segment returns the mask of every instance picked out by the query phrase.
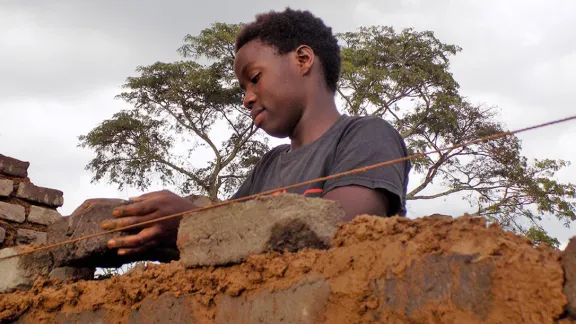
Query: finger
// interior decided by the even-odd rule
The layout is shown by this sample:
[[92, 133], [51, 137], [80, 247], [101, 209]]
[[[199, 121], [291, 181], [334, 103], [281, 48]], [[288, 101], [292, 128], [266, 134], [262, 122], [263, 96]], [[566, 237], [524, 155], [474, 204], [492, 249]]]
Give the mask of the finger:
[[142, 231], [135, 235], [131, 235], [127, 236], [119, 237], [112, 239], [107, 242], [107, 246], [110, 248], [132, 248], [137, 247], [143, 245], [147, 242], [154, 240], [161, 232], [161, 228], [158, 226], [143, 229]]
[[143, 201], [117, 207], [113, 210], [112, 215], [114, 217], [139, 216], [142, 216], [150, 214], [157, 211], [157, 205], [154, 200], [143, 200]]
[[136, 216], [122, 217], [115, 219], [109, 219], [103, 220], [100, 224], [101, 228], [105, 230], [111, 230], [132, 226], [128, 229], [133, 230], [141, 230], [151, 225], [149, 224], [145, 224], [139, 225], [142, 223], [146, 222], [155, 218], [157, 214], [151, 214], [146, 216]]
[[138, 254], [146, 251], [157, 246], [158, 245], [158, 241], [154, 240], [150, 241], [149, 241], [138, 247], [132, 248], [122, 248], [117, 251], [118, 255], [129, 255]]

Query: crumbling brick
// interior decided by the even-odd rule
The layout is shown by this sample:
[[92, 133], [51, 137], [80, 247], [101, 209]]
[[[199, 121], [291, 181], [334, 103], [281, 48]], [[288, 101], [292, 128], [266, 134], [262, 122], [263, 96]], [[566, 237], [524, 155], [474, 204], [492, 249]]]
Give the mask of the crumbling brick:
[[72, 279], [89, 280], [94, 278], [95, 270], [94, 268], [87, 268], [65, 267], [57, 267], [52, 270], [48, 275], [49, 278], [64, 280], [65, 279]]
[[572, 317], [572, 319], [576, 320], [576, 237], [572, 237], [563, 253], [561, 262], [565, 273], [565, 280], [564, 287], [563, 291], [568, 300], [568, 304], [566, 308], [568, 315]]
[[[6, 293], [13, 292], [17, 290], [25, 290], [29, 289], [38, 277], [47, 275], [52, 268], [53, 264], [52, 259], [49, 253], [45, 251], [39, 251], [37, 252], [7, 259], [0, 260], [0, 273], [3, 273], [0, 277], [0, 293]], [[31, 247], [20, 246], [16, 246], [0, 250], [0, 258], [11, 256], [25, 251]]]
[[10, 195], [12, 193], [13, 189], [14, 183], [12, 180], [6, 179], [0, 179], [0, 197], [6, 197]]
[[[160, 261], [169, 261], [178, 259], [179, 254], [177, 248], [160, 248], [150, 249], [143, 254], [127, 256], [119, 256], [116, 249], [107, 248], [107, 242], [112, 238], [127, 235], [123, 232], [114, 232], [57, 247], [52, 250], [56, 266], [93, 267], [118, 267], [126, 263], [143, 260]], [[48, 244], [53, 244], [97, 233], [103, 232], [101, 225], [102, 220], [113, 218], [112, 212], [116, 207], [127, 204], [128, 201], [117, 199], [88, 199], [68, 217], [63, 217], [48, 227]]]
[[28, 177], [27, 171], [30, 164], [29, 162], [22, 161], [9, 157], [0, 154], [0, 173], [3, 173], [9, 175], [24, 178]]
[[58, 211], [47, 208], [40, 207], [36, 206], [31, 206], [29, 214], [27, 218], [28, 222], [45, 225], [50, 225], [61, 218], [63, 217]]
[[275, 196], [263, 197], [243, 203], [222, 206], [218, 208], [202, 211], [182, 219], [179, 229], [177, 243], [180, 250], [181, 260], [185, 266], [190, 267], [210, 265], [219, 265], [244, 261], [249, 255], [263, 253], [269, 251], [282, 251], [287, 250], [293, 252], [303, 248], [311, 248], [324, 249], [331, 246], [332, 238], [345, 214], [343, 210], [336, 202], [318, 198], [307, 198], [292, 194], [282, 194]]
[[28, 182], [21, 182], [18, 186], [16, 197], [43, 204], [53, 207], [60, 207], [64, 204], [63, 197], [63, 192], [55, 189], [40, 187]]
[[309, 277], [292, 286], [290, 289], [271, 292], [263, 292], [251, 297], [231, 297], [227, 295], [223, 295], [217, 304], [217, 310], [215, 323], [305, 323], [317, 323], [322, 322], [322, 313], [330, 295], [330, 284], [324, 278], [320, 277], [315, 278]]
[[15, 222], [20, 223], [24, 222], [26, 218], [25, 212], [25, 208], [23, 206], [11, 204], [3, 202], [0, 202], [0, 219], [3, 219]]
[[1, 245], [4, 241], [6, 236], [6, 230], [2, 227], [0, 227], [0, 243]]
[[47, 234], [44, 232], [37, 231], [25, 229], [17, 229], [16, 236], [16, 244], [20, 245], [35, 244], [46, 244], [47, 240]]

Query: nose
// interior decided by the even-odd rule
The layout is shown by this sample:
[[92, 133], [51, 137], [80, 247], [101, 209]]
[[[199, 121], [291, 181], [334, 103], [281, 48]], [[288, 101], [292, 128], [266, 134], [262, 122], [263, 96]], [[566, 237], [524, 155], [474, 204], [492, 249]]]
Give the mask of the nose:
[[248, 109], [251, 110], [254, 103], [255, 103], [256, 99], [256, 95], [251, 91], [246, 91], [243, 101], [244, 106]]

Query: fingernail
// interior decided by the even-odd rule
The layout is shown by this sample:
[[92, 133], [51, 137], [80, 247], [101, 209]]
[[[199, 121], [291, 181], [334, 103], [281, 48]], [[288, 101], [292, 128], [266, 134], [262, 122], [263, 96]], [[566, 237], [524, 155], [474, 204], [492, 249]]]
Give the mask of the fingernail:
[[108, 221], [104, 221], [101, 223], [101, 227], [105, 230], [109, 230], [114, 229], [115, 225], [114, 222]]
[[115, 209], [114, 211], [113, 209], [112, 216], [117, 217], [121, 216], [121, 210]]
[[126, 250], [118, 250], [118, 255], [125, 255], [126, 254]]
[[116, 247], [117, 242], [114, 240], [109, 240], [107, 243], [107, 244], [109, 248], [113, 248]]

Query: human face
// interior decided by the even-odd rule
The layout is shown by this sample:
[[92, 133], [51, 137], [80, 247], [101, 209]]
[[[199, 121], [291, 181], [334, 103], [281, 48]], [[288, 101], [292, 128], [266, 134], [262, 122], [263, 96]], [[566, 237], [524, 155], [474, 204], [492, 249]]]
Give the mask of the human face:
[[278, 55], [275, 48], [263, 44], [258, 40], [253, 40], [244, 45], [236, 54], [235, 63], [235, 72], [241, 87], [245, 91], [244, 106], [251, 111], [251, 115], [256, 126], [262, 129], [271, 136], [281, 138], [291, 136], [302, 115], [304, 107], [304, 81], [298, 69], [298, 63], [295, 53], [290, 53], [283, 55]]

